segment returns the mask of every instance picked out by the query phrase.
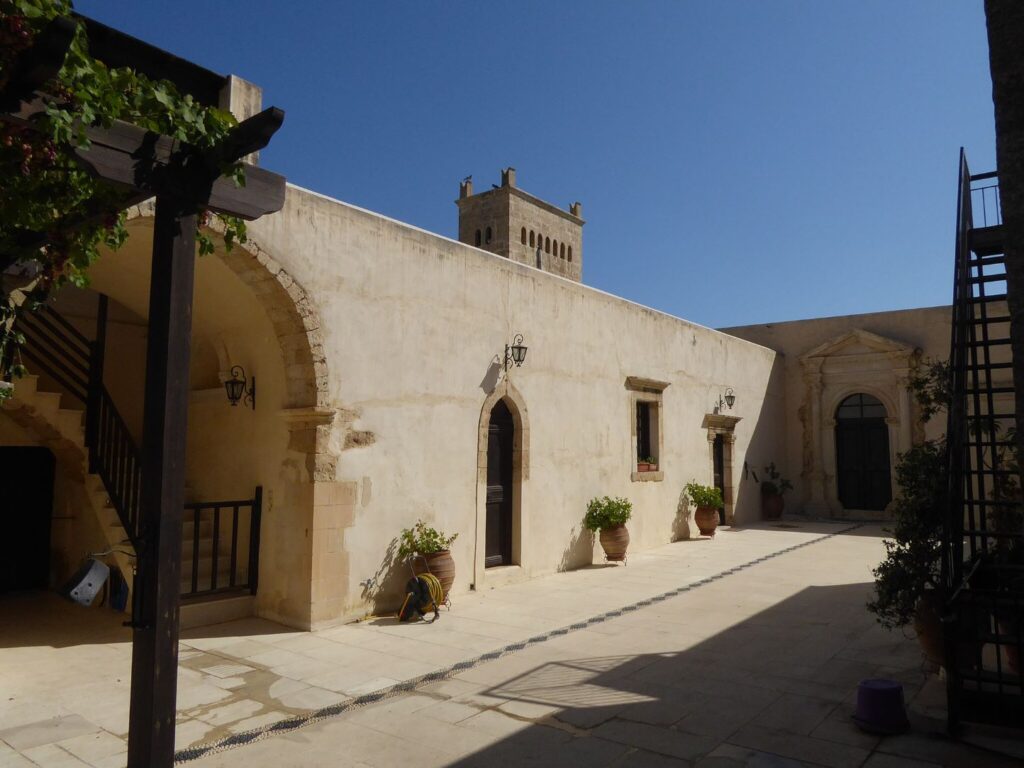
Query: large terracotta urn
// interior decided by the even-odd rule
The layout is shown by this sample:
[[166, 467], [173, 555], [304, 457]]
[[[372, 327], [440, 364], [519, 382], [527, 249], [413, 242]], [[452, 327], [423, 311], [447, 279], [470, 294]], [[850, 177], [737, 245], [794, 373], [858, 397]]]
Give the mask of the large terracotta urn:
[[437, 577], [442, 587], [444, 594], [444, 598], [447, 599], [451, 587], [455, 579], [455, 569], [454, 560], [449, 550], [443, 550], [441, 551], [422, 555], [425, 562], [430, 573]]
[[762, 495], [762, 515], [765, 520], [776, 520], [781, 519], [784, 508], [784, 495], [777, 493], [766, 493]]
[[607, 560], [618, 562], [625, 561], [627, 548], [629, 543], [629, 534], [625, 524], [620, 524], [611, 528], [602, 529], [599, 534], [599, 538]]
[[941, 602], [937, 594], [929, 591], [917, 601], [913, 624], [916, 635], [923, 654], [928, 661], [937, 666], [945, 666], [945, 654], [944, 641], [939, 609]]
[[718, 508], [711, 506], [697, 506], [695, 513], [695, 521], [701, 535], [712, 537], [714, 536], [719, 520]]

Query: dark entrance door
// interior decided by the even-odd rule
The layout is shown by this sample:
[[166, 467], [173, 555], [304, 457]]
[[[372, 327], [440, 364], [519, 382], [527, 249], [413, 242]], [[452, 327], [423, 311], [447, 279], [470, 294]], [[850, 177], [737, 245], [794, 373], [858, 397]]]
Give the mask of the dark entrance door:
[[856, 394], [845, 399], [836, 411], [837, 474], [839, 498], [844, 508], [859, 510], [884, 510], [891, 499], [889, 440], [885, 407], [879, 400], [868, 394]]
[[[718, 432], [715, 436], [713, 444], [713, 477], [714, 487], [720, 490], [724, 499], [725, 495], [724, 476], [724, 435]], [[725, 523], [724, 505], [719, 511], [719, 524], [724, 525]]]
[[511, 412], [503, 401], [499, 401], [491, 411], [488, 438], [487, 463], [486, 536], [485, 567], [512, 564], [512, 520], [514, 424]]
[[0, 447], [0, 522], [5, 532], [5, 540], [9, 543], [0, 559], [0, 594], [10, 591], [48, 588], [49, 574], [50, 533], [53, 502], [54, 456], [48, 449], [39, 447]]

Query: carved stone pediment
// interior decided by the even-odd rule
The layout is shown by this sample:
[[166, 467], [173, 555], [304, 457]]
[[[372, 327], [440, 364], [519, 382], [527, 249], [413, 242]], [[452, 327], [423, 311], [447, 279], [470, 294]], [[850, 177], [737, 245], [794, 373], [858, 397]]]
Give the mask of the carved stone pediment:
[[885, 337], [860, 329], [854, 329], [820, 345], [801, 355], [799, 359], [806, 365], [819, 358], [875, 355], [900, 358], [907, 358], [915, 353], [915, 348], [903, 342]]

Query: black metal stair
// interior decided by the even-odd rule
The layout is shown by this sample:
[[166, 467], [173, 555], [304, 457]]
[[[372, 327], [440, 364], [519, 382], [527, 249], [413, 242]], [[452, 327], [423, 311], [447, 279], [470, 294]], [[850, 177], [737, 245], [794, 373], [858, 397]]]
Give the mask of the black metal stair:
[[999, 305], [1007, 299], [1003, 232], [996, 173], [971, 176], [965, 155], [961, 150], [951, 344], [952, 399], [948, 414], [949, 506], [944, 527], [942, 579], [946, 598], [945, 625], [949, 727], [954, 732], [961, 720], [1024, 728], [1024, 679], [1019, 660], [1024, 631], [1024, 556], [1024, 520], [1021, 516], [1020, 473], [1013, 451], [1016, 420], [1008, 309]]

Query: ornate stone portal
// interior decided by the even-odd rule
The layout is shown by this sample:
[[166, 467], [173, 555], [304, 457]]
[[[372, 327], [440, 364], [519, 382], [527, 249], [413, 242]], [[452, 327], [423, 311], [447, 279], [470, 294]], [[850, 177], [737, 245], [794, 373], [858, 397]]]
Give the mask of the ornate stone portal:
[[742, 417], [712, 413], [705, 415], [701, 427], [707, 430], [707, 436], [710, 460], [713, 468], [715, 464], [714, 448], [717, 437], [721, 435], [723, 440], [722, 453], [722, 465], [721, 469], [722, 479], [725, 525], [735, 525], [735, 495], [733, 465], [733, 449], [735, 441], [735, 427]]
[[845, 512], [838, 496], [835, 415], [839, 404], [850, 395], [864, 393], [874, 396], [885, 406], [889, 431], [890, 468], [894, 467], [896, 455], [909, 449], [915, 442], [915, 417], [909, 385], [910, 374], [920, 361], [921, 349], [859, 329], [844, 334], [801, 355], [804, 389], [801, 413], [803, 428], [803, 450], [804, 512], [812, 515], [839, 516]]

